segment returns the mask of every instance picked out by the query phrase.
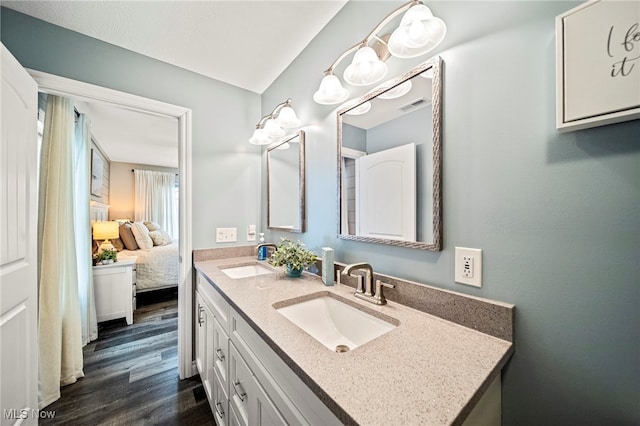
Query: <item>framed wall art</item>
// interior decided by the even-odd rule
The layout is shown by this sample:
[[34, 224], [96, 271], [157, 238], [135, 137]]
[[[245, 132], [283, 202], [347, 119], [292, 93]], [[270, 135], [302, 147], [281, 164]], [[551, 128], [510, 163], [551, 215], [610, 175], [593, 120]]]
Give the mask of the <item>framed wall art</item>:
[[559, 131], [576, 130], [626, 121], [640, 118], [640, 1], [604, 0], [591, 0], [556, 17], [556, 77], [557, 99], [556, 126]]
[[92, 149], [91, 172], [91, 194], [98, 197], [102, 197], [103, 181], [104, 164], [102, 159], [100, 155], [96, 149]]

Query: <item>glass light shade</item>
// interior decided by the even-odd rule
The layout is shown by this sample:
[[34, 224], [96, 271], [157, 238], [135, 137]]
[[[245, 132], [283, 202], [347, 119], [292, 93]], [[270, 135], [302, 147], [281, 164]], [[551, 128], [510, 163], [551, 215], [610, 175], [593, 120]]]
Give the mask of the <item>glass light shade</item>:
[[408, 80], [403, 83], [398, 85], [379, 95], [378, 94], [378, 98], [385, 99], [395, 99], [405, 95], [411, 90], [412, 84], [411, 80]]
[[346, 112], [346, 114], [351, 115], [362, 115], [367, 113], [371, 108], [371, 102], [368, 101]]
[[276, 121], [276, 120], [271, 118], [266, 121], [263, 130], [268, 137], [273, 138], [284, 136], [285, 132]]
[[107, 240], [112, 239], [119, 238], [119, 223], [115, 221], [97, 221], [93, 223], [93, 240]]
[[345, 70], [343, 76], [347, 83], [357, 86], [366, 86], [380, 81], [387, 74], [387, 67], [385, 63], [380, 60], [374, 50], [368, 46], [363, 46], [356, 51], [352, 62]]
[[281, 127], [289, 129], [300, 127], [301, 123], [292, 107], [288, 106], [284, 106], [280, 111], [276, 120]]
[[287, 142], [283, 144], [282, 144], [275, 149], [284, 150], [288, 149], [292, 146]]
[[272, 142], [270, 138], [266, 135], [262, 129], [256, 129], [253, 134], [252, 136], [249, 140], [250, 143], [256, 145], [267, 145], [271, 143]]
[[340, 103], [344, 101], [348, 98], [349, 94], [348, 90], [344, 89], [339, 79], [333, 74], [327, 74], [322, 80], [319, 89], [314, 93], [313, 98], [316, 103], [326, 105], [332, 105]]
[[398, 28], [392, 34], [389, 40], [388, 45], [389, 52], [394, 56], [400, 58], [412, 58], [425, 54], [440, 44], [446, 35], [446, 25], [440, 18], [434, 17], [429, 8], [424, 5], [420, 4], [412, 7], [405, 13]]

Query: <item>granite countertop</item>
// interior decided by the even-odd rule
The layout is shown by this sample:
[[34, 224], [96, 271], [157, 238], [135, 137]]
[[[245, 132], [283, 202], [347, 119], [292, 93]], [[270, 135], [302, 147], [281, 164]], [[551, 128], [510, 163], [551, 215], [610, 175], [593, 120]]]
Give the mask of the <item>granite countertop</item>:
[[[257, 262], [254, 257], [233, 258], [195, 262], [195, 266], [207, 279], [267, 342], [326, 405], [342, 420], [346, 416], [361, 425], [382, 424], [412, 424], [445, 425], [462, 423], [484, 391], [500, 371], [513, 352], [512, 343], [471, 329], [423, 312], [389, 301], [387, 305], [379, 306], [353, 298], [353, 288], [344, 285], [324, 286], [319, 276], [304, 272], [301, 278], [289, 278], [283, 272], [241, 279], [231, 279], [219, 268]], [[323, 291], [330, 292], [348, 299], [370, 311], [376, 311], [400, 321], [397, 328], [365, 344], [345, 353], [332, 352], [279, 313], [272, 305], [276, 303]]]

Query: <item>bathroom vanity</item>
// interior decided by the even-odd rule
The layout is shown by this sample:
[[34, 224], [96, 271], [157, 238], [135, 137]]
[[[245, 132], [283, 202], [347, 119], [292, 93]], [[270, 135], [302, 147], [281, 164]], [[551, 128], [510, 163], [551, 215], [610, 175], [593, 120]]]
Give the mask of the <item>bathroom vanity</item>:
[[[196, 262], [196, 363], [212, 408], [219, 424], [441, 424], [500, 424], [500, 371], [513, 352], [513, 343], [391, 301], [385, 306], [376, 306], [354, 298], [352, 288], [341, 284], [326, 288], [317, 276], [305, 272], [301, 278], [290, 279], [281, 271], [231, 279], [223, 270], [231, 267], [257, 264], [253, 256]], [[394, 322], [393, 329], [352, 350], [340, 353], [329, 349], [280, 313], [278, 308], [325, 295], [349, 301], [349, 305]], [[262, 262], [261, 267], [271, 268]]]

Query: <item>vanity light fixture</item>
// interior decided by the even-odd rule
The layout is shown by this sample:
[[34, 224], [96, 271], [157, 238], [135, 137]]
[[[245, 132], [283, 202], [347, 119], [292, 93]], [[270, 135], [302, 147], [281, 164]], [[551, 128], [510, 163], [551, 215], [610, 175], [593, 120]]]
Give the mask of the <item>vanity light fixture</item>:
[[249, 141], [253, 145], [266, 145], [271, 144], [274, 140], [283, 136], [289, 131], [300, 127], [301, 123], [291, 105], [291, 100], [290, 98], [275, 107], [271, 113], [261, 118], [256, 125], [256, 129]]
[[[345, 70], [343, 76], [346, 82], [355, 86], [366, 86], [377, 82], [383, 79], [387, 71], [386, 60], [391, 56], [402, 58], [412, 58], [420, 56], [432, 50], [442, 42], [446, 33], [446, 25], [440, 18], [434, 17], [429, 8], [420, 0], [412, 0], [390, 13], [360, 42], [344, 51], [331, 65], [326, 71], [319, 88], [313, 96], [314, 101], [319, 104], [330, 105], [338, 104], [346, 100], [349, 95], [348, 90], [344, 88], [334, 72], [335, 67], [350, 54], [355, 51], [352, 62]], [[377, 35], [381, 30], [402, 13], [404, 13], [399, 26], [390, 34]], [[368, 45], [374, 40], [373, 46]]]
[[395, 99], [403, 96], [409, 92], [412, 88], [412, 84], [411, 80], [408, 80], [403, 83], [396, 86], [378, 95], [378, 98], [383, 99]]

